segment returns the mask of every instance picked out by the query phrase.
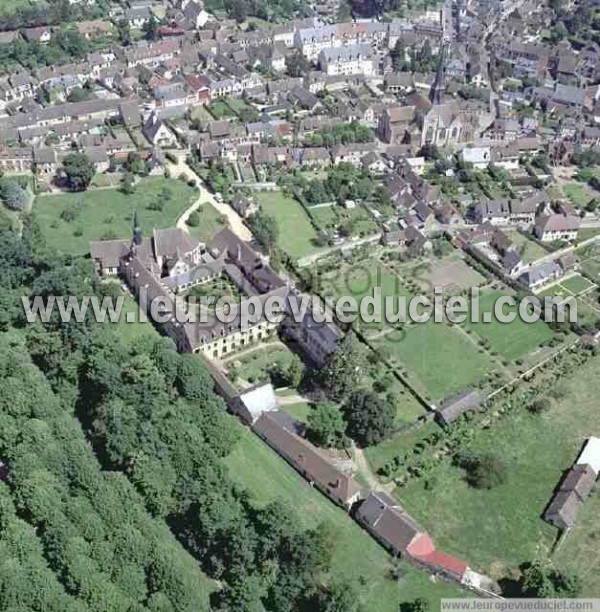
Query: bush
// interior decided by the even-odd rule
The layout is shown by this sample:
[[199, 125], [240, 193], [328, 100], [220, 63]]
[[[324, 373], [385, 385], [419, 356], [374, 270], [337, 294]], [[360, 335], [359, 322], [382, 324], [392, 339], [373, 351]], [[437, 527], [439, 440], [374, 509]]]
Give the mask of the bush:
[[0, 185], [0, 197], [9, 209], [15, 211], [22, 211], [27, 201], [27, 196], [25, 191], [17, 182], [7, 181]]
[[457, 459], [458, 464], [466, 473], [466, 480], [470, 486], [479, 489], [490, 489], [504, 483], [507, 477], [507, 470], [506, 466], [502, 460], [490, 454], [483, 454], [479, 456], [466, 452], [459, 455]]
[[188, 217], [186, 224], [191, 227], [198, 227], [200, 222], [200, 217], [198, 212], [197, 211], [193, 211]]
[[528, 404], [527, 410], [532, 414], [537, 415], [546, 412], [550, 409], [551, 403], [548, 398], [541, 398], [534, 401], [529, 405]]

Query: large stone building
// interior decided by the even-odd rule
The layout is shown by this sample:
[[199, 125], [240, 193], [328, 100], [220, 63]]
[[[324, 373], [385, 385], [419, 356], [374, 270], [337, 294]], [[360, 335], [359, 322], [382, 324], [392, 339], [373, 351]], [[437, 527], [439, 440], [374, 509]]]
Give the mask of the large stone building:
[[[257, 342], [264, 341], [276, 333], [285, 318], [284, 336], [292, 340], [311, 362], [320, 367], [335, 350], [341, 334], [333, 323], [316, 323], [311, 309], [305, 310], [300, 321], [290, 315], [303, 311], [290, 305], [301, 297], [291, 289], [287, 281], [278, 275], [260, 255], [228, 229], [220, 231], [208, 246], [195, 240], [180, 228], [154, 230], [150, 238], [144, 238], [135, 219], [132, 241], [122, 240], [95, 242], [91, 243], [91, 254], [101, 275], [121, 275], [140, 304], [175, 342], [179, 351], [201, 353], [210, 359], [220, 359]], [[209, 282], [222, 277], [235, 288], [238, 298], [214, 304], [195, 304], [195, 320], [190, 320], [188, 305], [182, 297], [195, 286]], [[161, 305], [161, 318], [152, 310], [158, 301]], [[266, 316], [266, 305], [273, 305], [270, 316]]]

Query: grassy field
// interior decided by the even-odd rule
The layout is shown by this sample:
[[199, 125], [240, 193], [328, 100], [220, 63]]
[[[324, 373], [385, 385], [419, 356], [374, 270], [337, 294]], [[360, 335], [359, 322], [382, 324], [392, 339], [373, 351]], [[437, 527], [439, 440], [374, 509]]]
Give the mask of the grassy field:
[[411, 382], [435, 402], [481, 382], [494, 366], [491, 361], [484, 352], [479, 352], [475, 345], [458, 329], [453, 329], [447, 325], [430, 321], [428, 323], [411, 325], [402, 330], [389, 333], [374, 343], [401, 369], [406, 368]]
[[385, 321], [386, 298], [390, 298], [392, 302], [392, 313], [398, 311], [397, 298], [405, 296], [407, 306], [410, 299], [416, 293], [408, 286], [412, 281], [401, 277], [376, 259], [369, 259], [359, 263], [341, 266], [337, 269], [330, 270], [322, 274], [319, 280], [320, 291], [324, 295], [335, 299], [348, 296], [353, 297], [359, 305], [362, 299], [368, 297], [374, 297], [374, 292], [377, 287], [380, 291], [381, 297], [378, 304], [382, 317], [380, 322], [365, 323], [363, 318], [359, 317], [354, 324], [355, 328], [365, 332], [381, 330], [389, 324]]
[[600, 496], [597, 489], [587, 500], [583, 508], [579, 513], [576, 526], [570, 531], [563, 544], [554, 556], [555, 563], [560, 567], [576, 572], [581, 576], [584, 584], [584, 595], [591, 597], [597, 597], [600, 590], [600, 558], [598, 544], [600, 536], [600, 530], [598, 524], [598, 516], [600, 516]]
[[188, 226], [189, 233], [199, 240], [207, 243], [211, 241], [215, 234], [227, 226], [226, 218], [222, 215], [208, 202], [204, 202], [197, 210], [199, 217], [199, 225], [195, 227]]
[[600, 254], [592, 254], [590, 255], [586, 253], [585, 255], [580, 255], [581, 261], [581, 270], [592, 278], [600, 282]]
[[310, 222], [306, 213], [299, 202], [278, 192], [256, 192], [254, 196], [264, 212], [274, 217], [279, 229], [279, 237], [278, 242], [281, 248], [294, 258], [300, 258], [317, 252], [319, 248], [312, 243], [316, 237], [316, 232]]
[[388, 575], [392, 567], [392, 558], [355, 523], [345, 512], [334, 505], [305, 481], [273, 451], [249, 430], [245, 430], [235, 451], [226, 460], [232, 477], [249, 490], [253, 498], [259, 503], [265, 504], [275, 499], [285, 499], [295, 508], [304, 527], [311, 528], [325, 521], [334, 531], [334, 546], [330, 578], [349, 581], [359, 589], [364, 609], [370, 612], [397, 612], [399, 603], [412, 600], [418, 597], [424, 597], [432, 602], [432, 610], [436, 609], [440, 598], [466, 596], [457, 588], [442, 582], [432, 583], [427, 574], [403, 562], [398, 562], [404, 576], [397, 582]]
[[474, 269], [469, 266], [461, 257], [460, 253], [451, 251], [449, 254], [438, 260], [431, 266], [426, 274], [418, 271], [417, 276], [424, 279], [431, 288], [443, 288], [446, 293], [450, 293], [480, 285], [486, 283], [486, 278]]
[[[452, 466], [450, 460], [438, 467], [426, 490], [422, 482], [413, 481], [397, 492], [397, 497], [434, 537], [439, 546], [467, 559], [473, 566], [499, 578], [524, 562], [547, 555], [556, 538], [556, 530], [542, 520], [541, 516], [564, 472], [576, 459], [584, 440], [591, 435], [599, 435], [597, 397], [600, 393], [600, 356], [591, 359], [572, 376], [560, 383], [563, 396], [561, 400], [554, 400], [550, 411], [536, 417], [523, 410], [507, 416], [490, 428], [479, 430], [470, 448], [475, 451], [492, 453], [505, 461], [509, 470], [506, 482], [488, 491], [474, 490], [466, 484], [459, 469]], [[598, 553], [598, 516], [600, 497], [596, 492], [586, 504], [584, 514], [555, 557], [558, 564], [572, 567], [580, 571], [584, 580], [584, 596], [596, 596], [600, 590], [600, 557]]]
[[192, 121], [208, 122], [213, 121], [212, 115], [206, 110], [204, 106], [200, 105], [191, 109], [190, 114]]
[[563, 193], [570, 202], [577, 208], [582, 208], [595, 197], [586, 184], [573, 182], [562, 186]]
[[402, 432], [388, 439], [377, 445], [368, 447], [364, 451], [372, 469], [376, 472], [395, 457], [409, 450], [430, 434], [439, 430], [439, 426], [433, 422], [429, 422], [416, 429], [411, 429], [410, 431]]
[[[548, 341], [552, 336], [552, 331], [544, 322], [526, 323], [518, 316], [509, 324], [500, 323], [493, 315], [490, 323], [483, 322], [484, 313], [493, 313], [496, 300], [507, 293], [500, 291], [490, 291], [482, 294], [479, 301], [480, 305], [480, 315], [478, 323], [465, 322], [464, 327], [473, 331], [482, 338], [489, 341], [491, 351], [496, 352], [511, 360], [519, 358], [537, 349], [541, 343]], [[511, 312], [511, 308], [503, 307], [504, 312]]]
[[[149, 236], [153, 229], [172, 227], [178, 217], [196, 197], [196, 191], [179, 180], [152, 177], [143, 180], [138, 184], [134, 194], [126, 195], [116, 189], [94, 190], [82, 193], [72, 193], [56, 195], [38, 196], [34, 203], [34, 209], [49, 245], [63, 252], [79, 255], [89, 253], [89, 241], [107, 238], [127, 238], [131, 236], [133, 212], [137, 210], [138, 216], [144, 235]], [[149, 204], [157, 201], [164, 187], [171, 191], [171, 198], [163, 202], [162, 211], [148, 209]]]
[[311, 215], [320, 228], [324, 230], [332, 230], [336, 228], [338, 224], [338, 216], [336, 210], [336, 206], [313, 206], [310, 210]]
[[285, 411], [298, 421], [306, 423], [312, 408], [310, 403], [303, 402], [301, 403], [293, 404], [282, 406], [281, 410]]
[[278, 365], [284, 368], [288, 367], [292, 360], [293, 354], [286, 346], [279, 342], [260, 345], [256, 350], [252, 350], [245, 354], [233, 357], [226, 363], [235, 365], [239, 377], [244, 380], [250, 383], [265, 382], [269, 381], [269, 370]]
[[[133, 298], [127, 293], [122, 312], [121, 318], [118, 324], [120, 337], [126, 342], [130, 342], [144, 336], [158, 336], [158, 333], [150, 321], [139, 321], [139, 307]], [[127, 323], [126, 318], [128, 312], [136, 313], [136, 318], [135, 322]]]
[[595, 285], [583, 276], [576, 274], [564, 280], [561, 280], [560, 285], [572, 294], [577, 295], [583, 292], [588, 290]]
[[228, 105], [224, 99], [218, 99], [210, 103], [208, 109], [213, 118], [218, 120], [224, 118], [234, 116], [234, 112], [232, 110]]
[[524, 263], [530, 263], [539, 259], [547, 254], [546, 250], [534, 241], [517, 231], [513, 230], [514, 231], [504, 231], [511, 240], [518, 250]]
[[579, 242], [592, 238], [596, 236], [600, 233], [600, 228], [582, 228], [578, 231], [577, 240]]

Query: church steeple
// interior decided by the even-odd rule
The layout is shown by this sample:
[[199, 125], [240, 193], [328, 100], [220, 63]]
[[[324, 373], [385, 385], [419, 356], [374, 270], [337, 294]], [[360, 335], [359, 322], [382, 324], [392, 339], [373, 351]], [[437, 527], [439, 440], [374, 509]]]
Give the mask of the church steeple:
[[137, 246], [141, 245], [143, 237], [141, 228], [139, 224], [138, 219], [137, 210], [135, 210], [134, 213], [132, 225], [133, 226], [132, 245]]
[[445, 66], [447, 47], [447, 43], [443, 42], [439, 52], [438, 64], [435, 78], [430, 90], [429, 98], [432, 105], [440, 105], [444, 104], [445, 80]]

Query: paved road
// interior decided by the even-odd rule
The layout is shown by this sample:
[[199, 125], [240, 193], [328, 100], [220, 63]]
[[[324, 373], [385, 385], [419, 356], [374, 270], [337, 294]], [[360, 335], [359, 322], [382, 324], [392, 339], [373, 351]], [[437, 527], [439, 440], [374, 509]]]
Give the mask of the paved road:
[[182, 159], [176, 164], [168, 161], [168, 168], [172, 177], [177, 177], [182, 174], [186, 176], [186, 178], [195, 180], [199, 194], [198, 199], [177, 219], [177, 227], [188, 231], [186, 222], [192, 212], [198, 209], [202, 204], [207, 203], [213, 206], [218, 212], [226, 217], [230, 228], [241, 240], [249, 242], [254, 238], [250, 230], [244, 223], [242, 219], [228, 204], [217, 201], [212, 193], [207, 189], [202, 180]]

